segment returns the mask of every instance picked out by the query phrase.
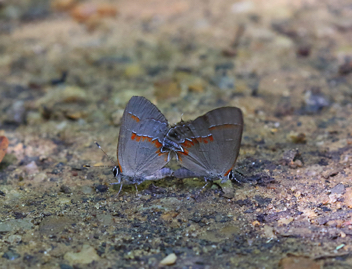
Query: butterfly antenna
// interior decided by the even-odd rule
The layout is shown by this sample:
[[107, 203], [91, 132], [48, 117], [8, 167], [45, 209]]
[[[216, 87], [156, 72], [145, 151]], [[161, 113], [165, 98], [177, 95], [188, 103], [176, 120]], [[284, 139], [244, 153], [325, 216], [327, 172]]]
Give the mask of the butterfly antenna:
[[115, 166], [116, 165], [110, 166], [112, 165], [94, 165], [92, 166], [88, 164], [82, 166], [85, 168], [90, 168], [99, 167], [110, 168]]
[[114, 167], [116, 165], [115, 161], [108, 155], [96, 141], [94, 141], [94, 142], [101, 151], [106, 155], [109, 160], [113, 165]]

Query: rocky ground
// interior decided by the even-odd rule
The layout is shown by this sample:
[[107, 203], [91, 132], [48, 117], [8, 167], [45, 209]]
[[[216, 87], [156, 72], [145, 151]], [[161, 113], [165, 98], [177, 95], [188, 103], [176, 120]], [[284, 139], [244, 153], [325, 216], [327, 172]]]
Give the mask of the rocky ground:
[[[7, 153], [0, 165], [0, 263], [2, 268], [174, 268], [349, 268], [352, 264], [352, 169], [352, 1], [288, 1], [283, 0], [203, 1], [170, 0], [130, 1], [22, 0], [0, 1], [0, 135], [9, 138]], [[238, 178], [241, 183], [214, 184], [202, 189], [204, 182], [198, 179], [179, 180], [172, 178], [140, 184], [136, 193], [134, 186], [125, 186], [117, 198], [118, 185], [109, 185], [114, 181], [108, 158], [94, 145], [97, 140], [104, 150], [115, 159], [121, 115], [128, 100], [133, 95], [144, 95], [160, 108], [171, 124], [196, 117], [214, 108], [228, 105], [240, 107], [244, 113], [245, 128], [237, 167], [244, 176]], [[106, 166], [89, 168], [83, 165]]]

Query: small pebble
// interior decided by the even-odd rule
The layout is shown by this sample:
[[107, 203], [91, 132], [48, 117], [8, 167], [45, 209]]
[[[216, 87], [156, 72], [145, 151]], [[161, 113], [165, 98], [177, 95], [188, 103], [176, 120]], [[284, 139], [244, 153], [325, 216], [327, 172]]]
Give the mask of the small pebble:
[[305, 112], [309, 114], [313, 114], [317, 113], [323, 109], [325, 107], [329, 106], [330, 103], [326, 96], [320, 92], [321, 91], [317, 88], [313, 88], [313, 89], [306, 92], [305, 95]]
[[91, 194], [93, 190], [92, 189], [91, 187], [87, 186], [82, 186], [81, 191], [85, 194]]
[[24, 193], [19, 190], [13, 189], [12, 189], [10, 190], [9, 190], [7, 194], [7, 198], [10, 200], [18, 200], [22, 198], [23, 194]]
[[220, 183], [220, 186], [223, 192], [223, 197], [228, 198], [226, 199], [230, 199], [234, 198], [235, 194], [235, 191], [234, 186], [233, 186], [231, 181], [229, 180], [223, 183]]
[[95, 249], [89, 245], [83, 245], [81, 251], [79, 252], [67, 252], [64, 256], [63, 258], [69, 262], [71, 264], [88, 264], [94, 261], [96, 261], [100, 259]]
[[69, 112], [65, 113], [65, 117], [68, 119], [73, 120], [78, 120], [84, 117], [85, 115], [86, 114], [82, 111], [71, 111], [73, 112]]
[[56, 10], [63, 11], [69, 10], [70, 9], [76, 4], [77, 0], [53, 0], [51, 3], [51, 7]]
[[67, 121], [62, 121], [62, 122], [56, 125], [56, 129], [58, 130], [62, 130], [66, 128], [67, 124], [68, 124]]
[[31, 162], [24, 167], [24, 171], [29, 175], [32, 175], [39, 172], [39, 170], [35, 162], [33, 161]]
[[302, 57], [308, 57], [310, 55], [311, 51], [311, 46], [309, 45], [302, 45], [298, 47], [296, 52], [297, 56]]
[[160, 260], [160, 265], [171, 265], [175, 264], [176, 260], [177, 260], [177, 256], [173, 253], [172, 253], [167, 256], [161, 261]]
[[75, 86], [67, 86], [62, 93], [62, 98], [64, 102], [69, 103], [79, 102], [83, 102], [87, 101], [87, 96], [86, 91], [79, 87]]
[[335, 176], [340, 172], [340, 169], [334, 168], [336, 169], [331, 169], [323, 172], [322, 175], [325, 179], [329, 179], [327, 178]]
[[140, 76], [143, 75], [143, 71], [142, 67], [138, 64], [128, 64], [125, 70], [125, 76], [129, 78], [135, 78]]
[[330, 193], [333, 194], [343, 194], [345, 191], [345, 186], [341, 183], [338, 184], [330, 190]]
[[301, 256], [291, 256], [293, 257], [288, 256], [281, 259], [279, 263], [279, 268], [284, 269], [300, 268], [319, 269], [321, 268], [321, 263], [320, 265], [319, 261], [316, 261], [307, 257]]
[[61, 185], [60, 190], [60, 192], [62, 192], [66, 194], [67, 194], [71, 193], [71, 189], [67, 186], [65, 185]]
[[202, 83], [192, 83], [194, 84], [190, 84], [188, 87], [188, 90], [192, 92], [201, 93], [205, 90], [204, 89]]
[[[69, 226], [74, 222], [74, 218], [70, 217], [50, 216], [43, 218], [43, 221], [40, 222], [39, 227], [39, 231], [41, 234], [48, 235], [54, 235], [59, 233]], [[57, 199], [57, 204], [61, 203], [61, 199]]]
[[160, 80], [155, 82], [154, 85], [155, 91], [154, 93], [157, 99], [162, 101], [163, 100], [177, 99], [180, 95], [181, 93], [181, 89], [179, 85], [176, 81], [165, 79], [164, 80]]
[[188, 88], [188, 91], [192, 92], [201, 93], [204, 91], [204, 87], [206, 84], [202, 78], [195, 76], [188, 72], [182, 71], [177, 71], [179, 72], [175, 72], [174, 77], [176, 81], [177, 81], [182, 89], [184, 88]]
[[78, 5], [72, 10], [71, 15], [76, 21], [81, 22], [86, 22], [93, 19], [100, 19], [104, 17], [114, 17], [116, 16], [118, 12], [117, 8], [113, 5], [108, 3], [101, 3], [97, 4], [91, 3], [82, 3]]
[[108, 190], [108, 186], [100, 184], [101, 185], [97, 185], [95, 188], [97, 192], [106, 192]]
[[42, 172], [38, 173], [34, 176], [33, 181], [36, 182], [42, 182], [48, 179], [48, 175], [46, 174], [47, 173]]
[[237, 50], [233, 48], [226, 48], [222, 50], [222, 55], [226, 57], [233, 57], [237, 56]]
[[235, 86], [235, 80], [234, 78], [227, 75], [225, 71], [224, 73], [220, 74], [217, 75], [212, 78], [211, 82], [216, 86], [222, 90], [231, 89], [233, 89]]
[[2, 255], [2, 257], [7, 259], [10, 260], [14, 260], [20, 257], [20, 253], [19, 255], [16, 251], [12, 250], [10, 250], [6, 252]]
[[12, 245], [20, 243], [22, 241], [22, 237], [19, 235], [13, 235], [9, 236], [7, 241]]
[[301, 160], [297, 159], [298, 160], [293, 161], [288, 164], [289, 167], [294, 169], [299, 167], [303, 167], [303, 164]]
[[[299, 153], [298, 149], [290, 149], [283, 152], [282, 158], [280, 161], [281, 164], [284, 165], [288, 166], [292, 168], [301, 167], [303, 164], [301, 160], [299, 160], [301, 157], [300, 153]], [[298, 160], [301, 162], [295, 162], [298, 161]]]
[[36, 125], [42, 123], [42, 114], [38, 112], [30, 111], [29, 113], [28, 111], [27, 118], [27, 124], [30, 125]]
[[240, 14], [253, 12], [254, 11], [256, 6], [255, 2], [251, 1], [244, 0], [242, 1], [237, 1], [231, 6], [230, 11], [235, 14]]
[[18, 230], [29, 230], [33, 228], [32, 220], [28, 218], [24, 218], [26, 219], [12, 219], [1, 222], [0, 223], [0, 232], [8, 232]]
[[338, 70], [340, 75], [347, 75], [352, 72], [352, 58], [348, 57], [346, 57], [345, 62], [341, 65], [339, 66], [339, 70]]
[[105, 122], [106, 120], [106, 115], [100, 110], [95, 110], [95, 111], [89, 114], [87, 118], [87, 121], [90, 122]]
[[300, 134], [295, 133], [291, 133], [289, 136], [292, 142], [296, 144], [305, 144], [306, 142], [306, 135], [303, 133], [298, 133]]
[[6, 121], [15, 123], [20, 124], [24, 124], [26, 120], [27, 115], [26, 114], [26, 110], [24, 105], [25, 105], [24, 101], [20, 100], [18, 100], [13, 103], [7, 111], [7, 117]]

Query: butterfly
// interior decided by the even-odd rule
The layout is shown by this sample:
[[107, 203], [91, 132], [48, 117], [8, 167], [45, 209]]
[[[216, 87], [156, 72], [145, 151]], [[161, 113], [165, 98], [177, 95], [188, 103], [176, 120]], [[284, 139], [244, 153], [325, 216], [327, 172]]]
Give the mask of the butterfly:
[[117, 164], [113, 169], [114, 177], [118, 180], [115, 184], [120, 184], [120, 192], [122, 187], [122, 183], [135, 184], [139, 184], [146, 180], [157, 180], [172, 175], [173, 171], [165, 166], [169, 161], [169, 152], [162, 150], [162, 143], [169, 129], [169, 125], [167, 120], [157, 107], [144, 97], [138, 96], [133, 96], [129, 101], [125, 108], [122, 118], [117, 147]]
[[243, 116], [241, 110], [236, 107], [222, 107], [210, 111], [192, 121], [184, 122], [179, 123], [169, 129], [164, 139], [163, 144], [162, 151], [167, 151], [174, 152], [182, 168], [174, 172], [174, 176], [179, 178], [192, 177], [202, 177], [208, 180], [216, 180], [221, 179], [223, 183], [229, 179], [234, 179], [234, 168], [239, 152], [243, 129]]

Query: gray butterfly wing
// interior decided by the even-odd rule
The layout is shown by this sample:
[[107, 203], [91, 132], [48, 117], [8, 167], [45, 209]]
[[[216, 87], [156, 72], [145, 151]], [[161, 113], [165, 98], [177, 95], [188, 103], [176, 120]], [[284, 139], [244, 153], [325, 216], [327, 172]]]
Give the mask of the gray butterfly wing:
[[178, 150], [178, 158], [182, 166], [190, 170], [199, 176], [210, 177], [225, 177], [233, 168], [238, 157], [243, 129], [243, 118], [241, 110], [235, 107], [223, 107], [211, 111], [197, 118], [193, 121], [175, 126], [174, 132], [174, 136], [178, 138], [180, 146], [183, 148], [183, 152]]
[[168, 123], [166, 119], [156, 106], [144, 97], [136, 96], [131, 98], [126, 107], [123, 114], [117, 148], [118, 164], [122, 175], [139, 178], [145, 178], [155, 173], [165, 166], [168, 160], [168, 153], [164, 153], [160, 151], [164, 137], [168, 130]]

